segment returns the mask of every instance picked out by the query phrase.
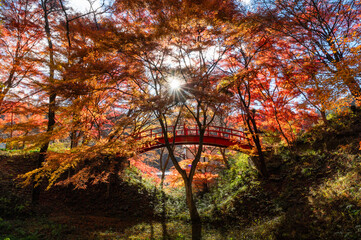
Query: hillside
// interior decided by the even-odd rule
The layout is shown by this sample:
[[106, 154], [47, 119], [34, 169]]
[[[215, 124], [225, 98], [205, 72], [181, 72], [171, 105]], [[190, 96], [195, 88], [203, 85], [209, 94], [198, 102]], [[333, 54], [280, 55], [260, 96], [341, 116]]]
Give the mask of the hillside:
[[329, 120], [328, 126], [321, 125], [314, 128], [300, 136], [293, 146], [280, 148], [268, 153], [268, 169], [270, 173], [270, 178], [266, 180], [250, 175], [240, 173], [236, 179], [239, 184], [228, 188], [223, 180], [221, 186], [227, 190], [215, 190], [212, 196], [217, 195], [220, 206], [210, 208], [213, 215], [217, 215], [220, 220], [226, 217], [232, 222], [242, 223], [246, 228], [253, 227], [253, 234], [246, 236], [253, 238], [266, 239], [361, 239], [361, 165], [360, 147], [361, 135], [361, 119], [360, 114], [351, 114]]

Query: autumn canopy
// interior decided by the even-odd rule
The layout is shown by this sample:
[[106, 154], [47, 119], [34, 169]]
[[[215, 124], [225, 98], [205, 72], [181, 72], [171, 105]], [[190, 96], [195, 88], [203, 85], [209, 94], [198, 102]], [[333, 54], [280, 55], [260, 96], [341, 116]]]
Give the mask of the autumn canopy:
[[[327, 126], [329, 116], [352, 110], [358, 111], [361, 92], [360, 72], [361, 52], [361, 2], [357, 0], [294, 0], [258, 1], [252, 4], [235, 0], [125, 0], [98, 2], [90, 1], [85, 9], [73, 8], [72, 1], [58, 0], [3, 0], [0, 6], [0, 81], [1, 140], [5, 149], [13, 150], [39, 151], [38, 168], [22, 176], [26, 183], [35, 185], [33, 201], [39, 198], [39, 182], [46, 180], [49, 187], [55, 184], [71, 184], [79, 188], [102, 181], [107, 181], [130, 164], [141, 169], [146, 176], [151, 176], [153, 170], [144, 161], [164, 153], [167, 164], [161, 161], [160, 168], [164, 172], [169, 161], [175, 174], [167, 181], [175, 186], [185, 186], [186, 200], [192, 221], [199, 221], [199, 215], [194, 203], [193, 192], [206, 187], [217, 178], [217, 169], [228, 168], [224, 149], [205, 147], [204, 139], [210, 126], [234, 129], [244, 133], [243, 145], [251, 148], [236, 149], [247, 154], [261, 177], [268, 178], [267, 166], [264, 151], [278, 144], [291, 146], [299, 133], [306, 131], [314, 124], [322, 122]], [[187, 147], [192, 156], [184, 157], [181, 149], [175, 146], [176, 129], [181, 126], [197, 127], [198, 144]], [[147, 155], [141, 155], [143, 147], [155, 140], [151, 137], [138, 138], [141, 133], [157, 127], [164, 140], [164, 149]]]

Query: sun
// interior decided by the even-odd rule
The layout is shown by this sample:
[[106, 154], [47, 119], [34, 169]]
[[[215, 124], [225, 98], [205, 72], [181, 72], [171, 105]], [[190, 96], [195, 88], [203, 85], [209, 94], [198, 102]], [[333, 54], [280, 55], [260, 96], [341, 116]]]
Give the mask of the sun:
[[170, 78], [168, 82], [169, 86], [172, 91], [177, 91], [181, 89], [183, 84], [181, 80], [179, 78], [173, 77], [171, 78]]

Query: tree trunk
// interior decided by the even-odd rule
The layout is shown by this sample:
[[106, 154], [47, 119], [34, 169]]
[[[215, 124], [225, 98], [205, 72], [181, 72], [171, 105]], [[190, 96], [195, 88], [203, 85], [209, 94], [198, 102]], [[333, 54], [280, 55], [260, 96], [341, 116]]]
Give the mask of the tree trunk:
[[127, 160], [126, 158], [118, 156], [116, 156], [114, 160], [113, 159], [111, 163], [109, 163], [113, 165], [111, 172], [109, 175], [108, 181], [107, 184], [106, 199], [108, 199], [110, 198], [111, 188], [113, 186], [118, 186], [119, 182], [119, 173], [122, 169], [121, 165], [125, 163]]
[[168, 239], [168, 236], [166, 222], [166, 197], [163, 187], [164, 189], [164, 185], [165, 171], [164, 172], [162, 168], [161, 185], [161, 205], [162, 207], [161, 220], [163, 239]]
[[[56, 98], [56, 94], [54, 90], [51, 85], [54, 83], [55, 70], [54, 55], [54, 50], [52, 41], [51, 36], [51, 31], [49, 23], [49, 15], [50, 11], [47, 5], [48, 1], [41, 0], [41, 2], [44, 15], [44, 20], [45, 24], [44, 27], [46, 35], [49, 51], [49, 76], [48, 81], [50, 85], [49, 97], [48, 118], [48, 122], [47, 133], [51, 133], [55, 125], [55, 118]], [[38, 168], [40, 168], [45, 159], [47, 151], [49, 146], [50, 140], [47, 140], [42, 146], [39, 153], [38, 162]], [[39, 185], [35, 187], [36, 183], [33, 183], [32, 200], [32, 204], [38, 204], [40, 196], [40, 187]]]
[[[205, 130], [201, 128], [199, 120], [198, 122], [199, 132], [200, 138], [198, 151], [193, 162], [192, 160], [192, 165], [191, 170], [188, 178], [186, 171], [182, 169], [174, 155], [174, 142], [170, 144], [167, 132], [167, 127], [164, 121], [159, 116], [159, 122], [162, 128], [166, 148], [167, 148], [169, 156], [175, 168], [181, 175], [185, 186], [186, 194], [186, 202], [189, 212], [192, 224], [192, 239], [195, 240], [201, 239], [201, 220], [194, 201], [192, 189], [192, 183], [193, 177], [195, 173], [196, 167], [200, 159], [203, 145], [203, 138]], [[177, 120], [179, 120], [179, 114]], [[177, 121], [175, 125], [177, 127]]]
[[[48, 124], [47, 133], [52, 132], [55, 124], [55, 106], [56, 94], [52, 93], [49, 98], [49, 103], [48, 120]], [[42, 164], [45, 160], [46, 155], [49, 145], [50, 141], [48, 141], [44, 144], [43, 144], [40, 150], [37, 164], [37, 168], [40, 168]], [[34, 204], [38, 204], [40, 196], [40, 186], [35, 186], [36, 183], [33, 183], [32, 199], [32, 203]]]
[[[262, 149], [260, 140], [258, 134], [258, 130], [257, 125], [255, 119], [255, 110], [252, 111], [250, 108], [250, 103], [247, 104], [241, 92], [240, 87], [241, 86], [237, 86], [238, 96], [239, 94], [242, 109], [246, 114], [246, 115], [243, 119], [247, 126], [252, 136], [252, 138], [256, 146], [256, 147], [259, 157], [257, 160], [254, 160], [255, 165], [258, 171], [262, 176], [267, 178], [268, 174]], [[250, 90], [248, 87], [248, 93], [250, 97]]]
[[227, 169], [230, 169], [230, 167], [229, 163], [227, 159], [226, 152], [225, 154], [226, 150], [226, 149], [219, 148], [219, 150], [222, 156], [223, 160], [224, 163]]
[[258, 155], [258, 159], [252, 158], [252, 160], [254, 163], [259, 173], [260, 173], [262, 177], [268, 177], [268, 173], [265, 162], [264, 156], [261, 145], [260, 140], [258, 134], [258, 129], [254, 118], [248, 113], [247, 112], [246, 121], [247, 125], [252, 136], [253, 142], [255, 143]]
[[190, 216], [192, 223], [195, 223], [200, 222], [200, 217], [195, 204], [194, 197], [193, 199], [192, 183], [191, 183], [188, 178], [185, 182], [184, 180], [186, 192], [186, 202], [189, 210]]
[[200, 240], [201, 238], [201, 220], [197, 209], [195, 203], [193, 196], [192, 186], [192, 182], [188, 179], [184, 181], [185, 185], [186, 193], [186, 200], [190, 215], [192, 226], [192, 240]]
[[72, 130], [70, 134], [70, 139], [71, 143], [70, 148], [72, 149], [77, 147], [78, 145], [78, 141], [77, 132], [76, 130]]
[[322, 119], [326, 127], [328, 124], [328, 122], [325, 111], [320, 111]]
[[268, 173], [265, 162], [264, 156], [261, 145], [260, 140], [258, 135], [258, 131], [256, 123], [254, 119], [255, 118], [251, 118], [252, 126], [253, 124], [254, 134], [251, 136], [254, 138], [254, 142], [255, 142], [259, 157], [257, 164], [260, 172], [263, 177], [268, 177]]

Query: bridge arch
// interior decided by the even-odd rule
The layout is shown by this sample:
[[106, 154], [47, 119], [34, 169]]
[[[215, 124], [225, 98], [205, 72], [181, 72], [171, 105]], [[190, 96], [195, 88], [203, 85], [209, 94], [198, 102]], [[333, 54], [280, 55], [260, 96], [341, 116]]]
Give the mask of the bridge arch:
[[[236, 146], [241, 149], [250, 149], [251, 147], [247, 142], [244, 132], [234, 129], [216, 126], [210, 126], [206, 128], [204, 135], [203, 142], [204, 145], [215, 146], [225, 148], [232, 146]], [[199, 144], [199, 130], [198, 126], [191, 126], [181, 125], [176, 127], [174, 126], [168, 126], [167, 131], [169, 142], [173, 143], [173, 139], [175, 145], [190, 145]], [[137, 138], [138, 140], [147, 138], [155, 140], [150, 143], [142, 147], [140, 151], [143, 153], [155, 149], [165, 147], [165, 141], [163, 132], [161, 128], [155, 128], [144, 131], [139, 134]]]

